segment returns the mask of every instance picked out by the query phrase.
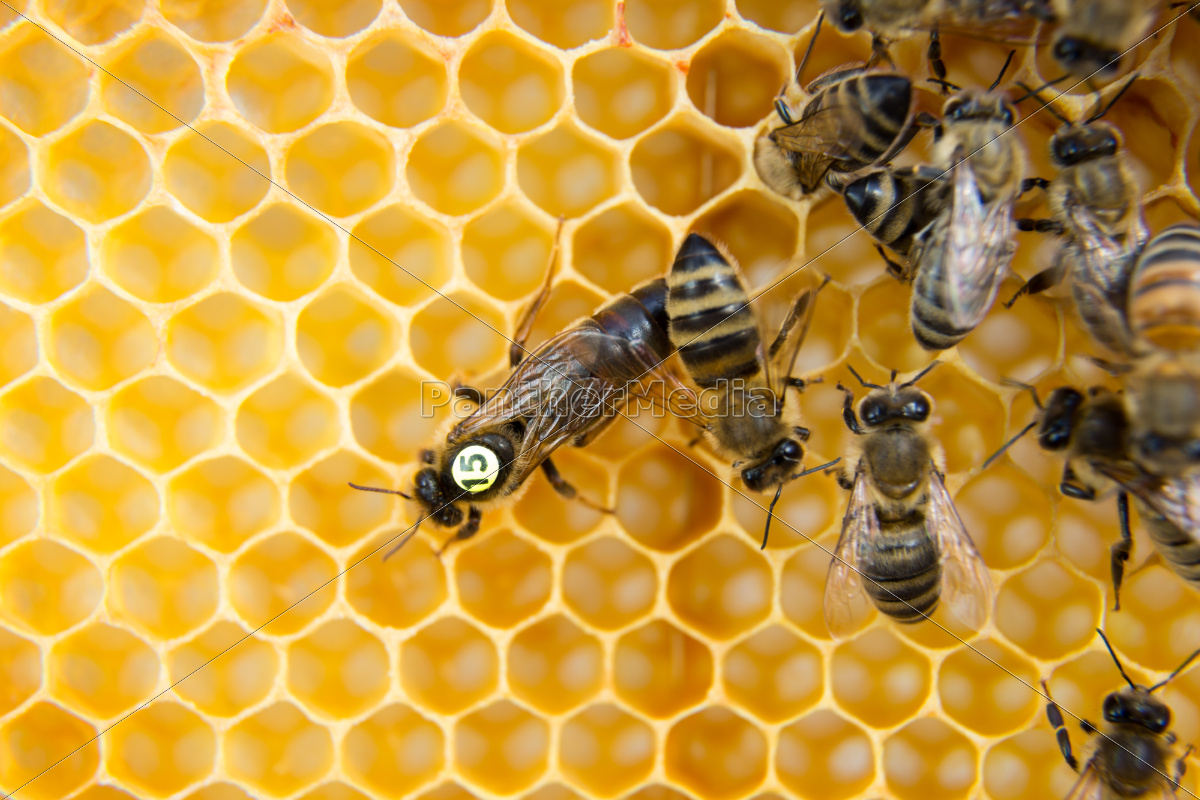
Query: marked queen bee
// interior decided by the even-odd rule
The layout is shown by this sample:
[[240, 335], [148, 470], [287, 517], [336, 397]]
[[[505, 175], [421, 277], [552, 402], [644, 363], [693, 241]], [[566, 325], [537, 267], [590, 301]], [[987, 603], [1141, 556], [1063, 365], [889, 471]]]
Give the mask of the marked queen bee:
[[852, 492], [829, 571], [824, 594], [824, 615], [831, 634], [843, 638], [859, 628], [874, 608], [899, 623], [916, 623], [934, 612], [941, 599], [963, 623], [978, 630], [990, 613], [993, 592], [990, 576], [963, 523], [944, 484], [940, 466], [941, 450], [928, 431], [933, 400], [914, 384], [939, 362], [934, 362], [911, 380], [900, 384], [893, 379], [885, 386], [865, 382], [852, 368], [851, 373], [870, 391], [855, 407], [852, 389], [838, 385], [846, 394], [843, 414], [846, 424], [857, 437], [838, 483]]

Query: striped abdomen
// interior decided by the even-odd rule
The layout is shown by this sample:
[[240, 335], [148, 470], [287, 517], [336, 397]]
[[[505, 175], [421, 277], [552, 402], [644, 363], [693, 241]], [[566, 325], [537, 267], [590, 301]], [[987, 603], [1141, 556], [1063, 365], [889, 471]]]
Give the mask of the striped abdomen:
[[1183, 579], [1200, 589], [1200, 544], [1187, 533], [1138, 501], [1138, 510], [1147, 530], [1164, 561]]
[[906, 256], [910, 253], [915, 236], [935, 218], [942, 187], [931, 185], [930, 175], [912, 168], [878, 170], [846, 185], [842, 191], [846, 205], [860, 225], [875, 239], [899, 255]]
[[880, 534], [869, 557], [865, 558], [859, 563], [864, 575], [864, 588], [880, 612], [899, 622], [911, 623], [918, 621], [935, 610], [940, 597], [942, 570], [938, 548], [926, 529], [926, 519], [922, 510], [911, 509], [905, 517], [889, 521], [880, 516]]
[[1200, 228], [1190, 225], [1176, 225], [1167, 228], [1149, 241], [1138, 260], [1130, 288], [1128, 317], [1134, 334], [1161, 348], [1172, 350], [1193, 349], [1200, 341]]
[[[907, 128], [912, 106], [912, 88], [910, 78], [894, 73], [865, 73], [846, 78], [840, 76], [844, 71], [833, 76], [837, 81], [818, 91], [805, 107], [802, 122], [820, 112], [842, 115], [844, 136], [839, 143], [853, 157], [847, 161], [833, 160], [830, 166], [833, 171], [853, 172], [875, 163], [888, 151]], [[819, 78], [809, 88], [814, 91], [823, 84]]]
[[951, 222], [948, 214], [936, 222], [928, 234], [928, 241], [923, 243], [914, 281], [910, 309], [910, 322], [915, 338], [922, 347], [929, 350], [945, 350], [958, 344], [972, 330], [957, 327], [951, 321], [950, 313], [951, 301], [948, 293], [952, 285], [946, 271], [946, 240]]
[[679, 250], [668, 277], [667, 313], [670, 319], [670, 335], [692, 380], [702, 388], [715, 388], [724, 380], [752, 377], [760, 371], [757, 355], [760, 339], [756, 320], [749, 304], [749, 296], [737, 271], [713, 244], [698, 234], [689, 235]]

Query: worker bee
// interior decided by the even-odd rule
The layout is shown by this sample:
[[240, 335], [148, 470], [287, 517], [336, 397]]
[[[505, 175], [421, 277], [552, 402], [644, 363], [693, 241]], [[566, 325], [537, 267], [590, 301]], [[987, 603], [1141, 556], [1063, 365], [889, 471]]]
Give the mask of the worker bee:
[[935, 220], [945, 207], [945, 185], [940, 171], [928, 166], [911, 167], [885, 167], [843, 182], [831, 174], [827, 181], [840, 194], [854, 218], [876, 241], [876, 247], [893, 276], [907, 281], [911, 273], [911, 255], [917, 236]]
[[[1022, 294], [1037, 294], [1067, 279], [1078, 313], [1092, 337], [1113, 352], [1129, 355], [1132, 345], [1123, 314], [1132, 268], [1148, 237], [1139, 202], [1140, 190], [1129, 167], [1119, 132], [1113, 126], [1099, 121], [1132, 84], [1131, 78], [1108, 103], [1082, 122], [1071, 122], [1057, 112], [1049, 102], [1042, 105], [1063, 123], [1050, 140], [1050, 157], [1058, 172], [1052, 181], [1033, 179], [1030, 183], [1045, 188], [1051, 215], [1046, 220], [1020, 219], [1016, 224], [1020, 230], [1055, 233], [1065, 238], [1049, 267], [1030, 278], [1005, 305], [1010, 308]], [[1019, 84], [1031, 95], [1041, 100], [1038, 92]]]
[[[776, 489], [772, 510], [786, 483], [830, 464], [805, 471], [801, 470], [809, 430], [799, 424], [799, 409], [794, 399], [806, 382], [790, 375], [797, 352], [806, 334], [820, 286], [800, 293], [773, 342], [767, 347], [743, 279], [731, 256], [699, 234], [692, 233], [684, 240], [667, 278], [666, 308], [672, 345], [677, 348], [686, 374], [703, 392], [701, 417], [704, 421], [704, 435], [718, 453], [731, 459], [746, 487], [756, 493]], [[765, 548], [770, 522], [769, 512], [763, 543]]]
[[[458, 529], [441, 549], [477, 534], [484, 511], [516, 500], [534, 471], [540, 467], [555, 490], [566, 499], [577, 499], [576, 490], [557, 471], [550, 456], [560, 445], [586, 446], [611, 424], [636, 392], [640, 380], [662, 380], [671, 390], [694, 396], [664, 364], [672, 355], [666, 312], [667, 287], [665, 279], [655, 279], [602, 305], [592, 316], [583, 318], [521, 358], [536, 315], [548, 297], [553, 271], [519, 322], [510, 353], [511, 374], [491, 397], [467, 386], [455, 390], [478, 406], [468, 417], [453, 425], [435, 446], [420, 453], [423, 466], [414, 477], [413, 496], [393, 490], [358, 488], [415, 497], [422, 510], [419, 522], [429, 519], [441, 527]], [[415, 533], [416, 525], [388, 555]]]
[[1135, 47], [1148, 33], [1163, 6], [1162, 0], [1053, 0], [1053, 12], [1059, 23], [1053, 39], [1052, 52], [1055, 61], [1071, 75], [1086, 79], [1093, 77], [1110, 78], [1119, 73], [1124, 54]]
[[954, 615], [974, 629], [982, 626], [991, 608], [992, 585], [988, 571], [956, 510], [942, 479], [940, 448], [927, 431], [933, 400], [914, 384], [939, 362], [934, 362], [911, 380], [897, 385], [894, 371], [887, 387], [865, 382], [852, 368], [851, 372], [870, 392], [854, 407], [853, 391], [838, 384], [845, 395], [843, 414], [846, 424], [858, 439], [838, 483], [852, 492], [829, 571], [824, 596], [824, 613], [829, 630], [837, 637], [848, 635], [859, 627], [873, 607], [898, 622], [913, 623], [929, 616], [943, 597]]
[[[1176, 735], [1169, 731], [1172, 715], [1169, 706], [1152, 696], [1154, 692], [1166, 685], [1187, 668], [1200, 652], [1194, 652], [1165, 679], [1150, 687], [1136, 685], [1125, 672], [1115, 652], [1101, 630], [1096, 629], [1128, 686], [1108, 694], [1103, 701], [1104, 724], [1098, 726], [1086, 720], [1080, 720], [1081, 729], [1091, 737], [1082, 772], [1068, 795], [1068, 800], [1110, 800], [1114, 798], [1174, 798], [1185, 771], [1186, 759], [1194, 749], [1190, 744], [1180, 755], [1176, 749]], [[1075, 772], [1081, 772], [1061, 711], [1050, 695], [1045, 680], [1040, 683], [1047, 701], [1046, 713], [1065, 761]]]
[[[828, 172], [855, 172], [874, 164], [888, 161], [908, 144], [920, 127], [930, 125], [933, 119], [925, 114], [914, 116], [912, 83], [908, 77], [892, 72], [869, 70], [862, 64], [848, 65], [826, 73], [801, 90], [799, 80], [823, 20], [822, 14], [797, 73], [794, 97], [776, 99], [775, 110], [783, 124], [764, 133], [755, 140], [754, 162], [759, 175], [770, 188], [784, 196], [797, 199], [816, 190]], [[791, 108], [801, 106], [798, 119], [794, 117]]]
[[1158, 350], [1181, 352], [1195, 351], [1200, 345], [1200, 226], [1179, 224], [1168, 227], [1152, 239], [1140, 254], [1130, 289], [1128, 314], [1132, 335]]

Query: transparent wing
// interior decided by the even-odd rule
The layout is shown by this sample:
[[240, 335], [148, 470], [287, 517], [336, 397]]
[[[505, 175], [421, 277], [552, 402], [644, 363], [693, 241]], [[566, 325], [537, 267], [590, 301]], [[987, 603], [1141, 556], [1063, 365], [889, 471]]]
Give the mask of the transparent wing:
[[786, 389], [785, 382], [790, 375], [800, 348], [807, 335], [812, 319], [818, 294], [829, 280], [827, 276], [818, 286], [806, 289], [798, 295], [766, 355], [765, 361], [769, 366], [770, 388], [777, 398], [782, 398]]
[[967, 158], [957, 164], [954, 170], [951, 218], [945, 248], [948, 311], [951, 324], [962, 330], [973, 329], [983, 318], [992, 305], [1015, 251], [1015, 241], [1011, 198], [998, 198], [993, 202], [985, 204], [981, 200], [975, 176]]
[[834, 106], [822, 108], [795, 123], [775, 130], [772, 135], [777, 145], [784, 150], [794, 153], [793, 166], [801, 183], [806, 186], [817, 186], [835, 161], [849, 162], [854, 160], [850, 137], [854, 136], [854, 127], [846, 117], [850, 111]]
[[993, 588], [989, 572], [968, 533], [938, 472], [931, 469], [929, 489], [930, 495], [926, 522], [929, 532], [940, 548], [942, 563], [942, 600], [959, 620], [973, 629], [981, 628], [991, 612]]
[[1136, 255], [1141, 251], [1148, 237], [1148, 233], [1140, 213], [1132, 213], [1128, 228], [1119, 238], [1102, 229], [1086, 206], [1071, 202], [1067, 206], [1067, 215], [1073, 229], [1072, 234], [1078, 253], [1074, 276], [1076, 280], [1095, 287], [1106, 295], [1115, 298], [1121, 296], [1126, 290]]
[[1191, 474], [1175, 477], [1161, 477], [1149, 474], [1129, 461], [1118, 465], [1093, 460], [1092, 466], [1098, 471], [1116, 482], [1150, 509], [1161, 516], [1172, 525], [1200, 542], [1200, 474]]
[[1088, 761], [1079, 777], [1064, 800], [1101, 800], [1104, 794], [1104, 784], [1099, 771], [1095, 766], [1095, 758]]
[[873, 611], [873, 605], [864, 588], [861, 572], [862, 555], [876, 543], [880, 531], [878, 519], [864, 478], [860, 473], [856, 478], [847, 510], [844, 516], [842, 529], [827, 576], [823, 602], [825, 620], [830, 631], [836, 638], [845, 638], [852, 634], [864, 624]]

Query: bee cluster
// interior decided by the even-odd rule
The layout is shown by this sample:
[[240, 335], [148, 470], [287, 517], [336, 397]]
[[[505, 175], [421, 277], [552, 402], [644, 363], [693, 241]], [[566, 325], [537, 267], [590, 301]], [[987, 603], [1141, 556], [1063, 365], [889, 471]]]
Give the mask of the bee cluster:
[[[784, 88], [755, 142], [753, 160], [762, 181], [780, 196], [802, 202], [835, 194], [873, 240], [890, 273], [910, 294], [911, 334], [925, 351], [945, 351], [965, 340], [991, 310], [1016, 253], [1018, 232], [1058, 238], [1051, 258], [1004, 305], [1064, 285], [1083, 328], [1105, 356], [1092, 358], [1119, 386], [1058, 386], [1043, 404], [1034, 387], [1010, 379], [1007, 384], [1030, 392], [1039, 414], [984, 464], [984, 470], [1032, 429], [1042, 450], [1063, 456], [1061, 494], [1086, 501], [1115, 493], [1121, 522], [1110, 551], [1114, 612], [1131, 549], [1130, 497], [1161, 559], [1182, 579], [1200, 588], [1200, 225], [1183, 223], [1152, 232], [1144, 221], [1138, 184], [1123, 149], [1122, 132], [1102, 119], [1139, 77], [1123, 67], [1123, 56], [1166, 19], [1167, 5], [1146, 0], [991, 0], [984, 2], [887, 2], [826, 0], [794, 82]], [[991, 579], [943, 480], [944, 456], [929, 428], [934, 399], [917, 385], [936, 360], [908, 380], [873, 384], [848, 367], [867, 395], [841, 384], [844, 423], [855, 438], [842, 458], [822, 465], [804, 465], [810, 430], [801, 424], [799, 397], [810, 381], [792, 373], [825, 281], [798, 292], [778, 330], [771, 335], [730, 252], [702, 230], [686, 237], [665, 276], [641, 284], [529, 351], [524, 343], [548, 294], [554, 270], [517, 325], [507, 379], [494, 395], [460, 384], [455, 391], [476, 407], [423, 452], [412, 490], [423, 520], [454, 530], [444, 547], [477, 534], [485, 511], [512, 502], [539, 468], [562, 498], [587, 502], [557, 470], [551, 457], [560, 445], [587, 446], [652, 385], [669, 388], [657, 402], [691, 424], [751, 493], [773, 493], [762, 538], [765, 549], [774, 507], [786, 484], [817, 471], [835, 472], [849, 499], [824, 589], [824, 620], [835, 639], [854, 636], [878, 613], [901, 625], [929, 621], [940, 604], [971, 631], [983, 627], [995, 604]], [[1165, 680], [1147, 688], [1133, 682], [1108, 647], [1128, 687], [1106, 697], [1103, 726], [1080, 721], [1090, 740], [1084, 763], [1075, 756], [1061, 711], [1042, 683], [1048, 717], [1066, 762], [1081, 774], [1071, 798], [1175, 796], [1191, 748], [1176, 747], [1169, 707], [1152, 695], [1200, 655], [1199, 649]], [[1013, 52], [988, 88], [961, 87], [948, 80], [940, 40], [945, 32], [1019, 38], [1021, 25], [1052, 24], [1052, 53], [1064, 75], [1040, 87], [1017, 83], [1019, 98], [999, 90]], [[837, 67], [803, 86], [802, 76], [823, 21], [848, 34], [865, 27], [873, 35], [870, 61]], [[890, 43], [918, 32], [928, 36], [929, 79], [945, 97], [939, 114], [917, 109], [914, 81], [891, 66]], [[1049, 144], [1053, 176], [1036, 176], [1018, 130], [1018, 106], [1028, 101], [1062, 122]], [[1078, 120], [1059, 112], [1053, 97], [1065, 80], [1095, 89], [1094, 109]], [[932, 134], [931, 156], [926, 163], [896, 164], [923, 129]], [[1034, 192], [1044, 195], [1045, 217], [1017, 216]]]

